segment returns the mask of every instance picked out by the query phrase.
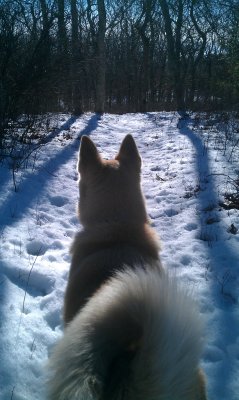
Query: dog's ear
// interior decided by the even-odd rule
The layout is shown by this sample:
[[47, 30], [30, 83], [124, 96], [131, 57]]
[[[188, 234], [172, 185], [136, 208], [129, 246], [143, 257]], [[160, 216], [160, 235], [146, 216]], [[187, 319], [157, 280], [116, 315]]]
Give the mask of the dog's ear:
[[132, 166], [139, 172], [140, 172], [141, 166], [141, 158], [138, 151], [136, 144], [133, 138], [129, 133], [124, 139], [122, 142], [118, 155], [116, 156], [116, 160], [117, 160], [122, 164], [124, 164], [128, 166], [128, 167]]
[[207, 400], [206, 390], [206, 386], [204, 374], [202, 370], [200, 368], [198, 371], [197, 379], [198, 377], [196, 392], [194, 393], [197, 393], [196, 399], [201, 400]]
[[78, 170], [81, 173], [87, 169], [92, 167], [96, 167], [100, 165], [101, 163], [101, 158], [99, 153], [95, 145], [92, 141], [88, 136], [83, 136], [82, 135], [79, 155]]

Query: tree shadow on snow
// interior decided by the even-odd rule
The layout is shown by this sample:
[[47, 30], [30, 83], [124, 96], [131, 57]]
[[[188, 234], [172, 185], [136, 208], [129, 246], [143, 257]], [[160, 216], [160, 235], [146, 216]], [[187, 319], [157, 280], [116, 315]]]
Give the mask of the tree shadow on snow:
[[[233, 276], [234, 272], [232, 266], [238, 262], [238, 255], [233, 250], [226, 234], [223, 230], [225, 227], [220, 226], [220, 209], [216, 192], [214, 178], [210, 170], [208, 154], [201, 139], [190, 129], [190, 118], [181, 118], [178, 125], [179, 133], [190, 140], [196, 152], [196, 165], [200, 190], [197, 194], [200, 212], [199, 214], [201, 233], [201, 240], [205, 240], [205, 250], [210, 261], [208, 279], [210, 283], [211, 293], [211, 301], [213, 309], [218, 308], [220, 311], [218, 320], [214, 321], [214, 327], [212, 349], [206, 354], [205, 367], [208, 361], [214, 363], [210, 373], [211, 380], [208, 384], [212, 398], [217, 398], [226, 399], [231, 391], [231, 387], [232, 379], [235, 379], [237, 365], [232, 365], [230, 355], [228, 358], [228, 352], [232, 351], [235, 352], [236, 346], [236, 341], [239, 335], [239, 326], [235, 313], [236, 296], [232, 293], [236, 293], [237, 277]], [[212, 213], [216, 227], [205, 223], [205, 218]], [[223, 352], [222, 358], [214, 354], [218, 346]], [[232, 265], [225, 264], [230, 260]], [[222, 256], [226, 254], [226, 261]], [[235, 393], [231, 396], [235, 399]]]
[[[25, 180], [21, 183], [20, 190], [21, 195], [19, 198], [19, 192], [16, 192], [12, 189], [6, 201], [0, 209], [0, 216], [3, 216], [0, 220], [0, 251], [1, 247], [5, 228], [13, 225], [19, 221], [25, 214], [28, 209], [36, 199], [38, 199], [41, 194], [44, 190], [50, 179], [52, 180], [62, 165], [68, 162], [71, 158], [75, 157], [79, 149], [80, 139], [82, 135], [89, 135], [97, 128], [99, 117], [95, 114], [90, 117], [84, 129], [79, 131], [74, 140], [70, 141], [60, 150], [43, 165], [37, 171], [27, 174]], [[0, 259], [0, 329], [4, 324], [4, 322], [8, 316], [4, 314], [4, 307], [6, 296], [9, 296], [8, 291], [8, 282], [16, 284], [24, 291], [26, 289], [24, 281], [21, 286], [17, 276], [19, 265], [13, 265], [13, 260], [11, 260], [11, 266], [5, 263]], [[47, 141], [46, 145], [62, 130], [70, 127], [78, 118], [72, 117], [57, 130], [58, 131], [51, 134]], [[7, 348], [4, 345], [4, 339], [1, 334], [2, 339], [0, 343], [1, 356], [1, 360], [7, 359], [9, 356]], [[31, 295], [38, 292], [34, 288], [29, 286], [27, 291], [31, 291]], [[39, 181], [40, 183], [34, 186], [34, 190], [32, 190], [32, 185], [34, 181]], [[8, 376], [8, 382], [11, 376], [6, 372]], [[50, 171], [50, 173], [43, 173], [43, 171]]]
[[[65, 130], [69, 130], [72, 124], [77, 120], [77, 116], [71, 116], [68, 120], [63, 123], [60, 127], [53, 129], [51, 133], [46, 137], [44, 141], [44, 145], [48, 143], [53, 139], [58, 136], [61, 132]], [[0, 167], [0, 185], [1, 191], [3, 190], [3, 186], [9, 182], [12, 178], [11, 164], [11, 157], [6, 157], [5, 162], [4, 160], [1, 161], [4, 166], [6, 162], [9, 167], [8, 171], [6, 168], [2, 169]], [[31, 151], [34, 150], [34, 144], [31, 149]], [[38, 145], [37, 143], [36, 148], [38, 148], [39, 144]], [[7, 159], [8, 160], [10, 160], [8, 163]]]
[[[80, 139], [82, 135], [89, 135], [98, 127], [98, 117], [95, 113], [89, 119], [85, 128], [78, 132], [74, 140], [67, 141], [69, 144], [64, 146], [61, 151], [59, 151], [44, 164], [40, 166], [39, 170], [33, 172], [27, 175], [27, 176], [20, 185], [21, 198], [19, 200], [19, 194], [12, 189], [12, 191], [9, 195], [6, 202], [3, 205], [0, 210], [0, 215], [5, 216], [0, 221], [0, 233], [7, 226], [11, 226], [23, 216], [26, 211], [35, 200], [39, 198], [39, 195], [43, 192], [46, 185], [52, 177], [54, 178], [62, 164], [66, 164], [71, 158], [73, 158], [79, 149]], [[77, 117], [71, 117], [68, 121], [62, 125], [69, 128], [76, 121]], [[46, 143], [50, 142], [64, 127], [60, 127], [55, 133], [50, 135], [51, 137]], [[34, 185], [34, 191], [32, 184], [40, 179], [41, 184]], [[46, 174], [42, 174], [44, 170]], [[45, 145], [43, 149], [44, 152]]]
[[72, 125], [76, 122], [77, 118], [77, 117], [73, 115], [58, 128], [53, 129], [53, 131], [48, 135], [47, 136], [45, 140], [45, 143], [49, 143], [52, 139], [59, 135], [60, 132], [67, 130], [69, 130]]

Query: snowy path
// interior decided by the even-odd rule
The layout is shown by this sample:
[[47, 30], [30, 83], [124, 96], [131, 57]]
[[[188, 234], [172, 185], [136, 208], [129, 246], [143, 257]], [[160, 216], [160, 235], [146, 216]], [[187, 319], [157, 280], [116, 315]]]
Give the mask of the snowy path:
[[233, 235], [227, 231], [232, 223], [239, 228], [239, 210], [227, 211], [219, 207], [218, 200], [224, 189], [223, 174], [231, 168], [239, 168], [238, 161], [228, 164], [225, 157], [217, 149], [206, 147], [201, 138], [188, 122], [180, 121], [178, 115], [173, 113], [150, 113], [146, 114], [106, 115], [99, 121], [94, 114], [87, 114], [77, 119], [65, 115], [60, 119], [61, 128], [50, 135], [47, 143], [38, 153], [36, 163], [17, 175], [18, 192], [14, 192], [10, 172], [3, 165], [0, 170], [0, 315], [1, 319], [0, 330], [0, 400], [44, 400], [44, 379], [43, 368], [52, 347], [62, 333], [61, 312], [64, 291], [70, 262], [69, 249], [74, 234], [80, 227], [76, 214], [76, 206], [78, 195], [76, 165], [80, 134], [90, 134], [103, 156], [110, 158], [117, 153], [122, 138], [129, 132], [134, 136], [143, 159], [142, 184], [151, 221], [161, 237], [163, 262], [198, 298], [200, 309], [207, 322], [206, 343], [202, 364], [208, 377], [209, 400], [239, 400], [239, 316], [238, 305], [239, 261], [239, 234]]

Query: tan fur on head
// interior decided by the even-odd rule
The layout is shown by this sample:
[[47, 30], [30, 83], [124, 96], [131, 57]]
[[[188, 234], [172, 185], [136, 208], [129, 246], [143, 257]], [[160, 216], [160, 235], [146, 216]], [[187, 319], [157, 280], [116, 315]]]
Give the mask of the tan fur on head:
[[141, 160], [135, 142], [131, 135], [127, 135], [123, 141], [119, 152], [115, 159], [111, 160], [103, 160], [99, 154], [93, 142], [87, 137], [83, 136], [80, 148], [79, 163], [79, 170], [81, 175], [80, 184], [80, 197], [79, 214], [81, 222], [85, 226], [102, 223], [110, 221], [119, 222], [126, 224], [135, 223], [144, 223], [148, 221], [140, 183], [140, 172]]

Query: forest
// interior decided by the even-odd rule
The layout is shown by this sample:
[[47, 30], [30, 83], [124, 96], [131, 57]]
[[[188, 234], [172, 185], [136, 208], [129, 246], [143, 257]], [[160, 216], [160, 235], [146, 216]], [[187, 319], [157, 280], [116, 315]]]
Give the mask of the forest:
[[0, 5], [0, 137], [3, 137], [6, 124], [23, 114], [30, 115], [52, 112], [68, 112], [78, 115], [86, 111], [118, 113], [169, 110], [234, 110], [238, 109], [239, 87], [239, 5], [238, 0], [62, 0], [1, 0]]
[[[0, 398], [5, 400], [46, 399], [46, 364], [55, 344], [63, 335], [62, 307], [71, 258], [69, 251], [74, 236], [82, 226], [76, 214], [76, 204], [79, 198], [77, 163], [81, 137], [89, 134], [103, 158], [115, 156], [125, 136], [130, 133], [134, 138], [142, 158], [142, 187], [148, 211], [147, 219], [162, 241], [161, 260], [166, 269], [196, 302], [205, 327], [205, 347], [201, 361], [207, 383], [208, 400], [238, 400], [239, 386], [239, 185], [239, 0], [0, 0], [0, 300]], [[115, 359], [123, 369], [126, 358], [135, 361], [138, 340], [127, 347], [126, 356], [115, 358], [110, 365], [116, 367]], [[133, 189], [130, 184], [121, 199], [123, 208], [127, 208], [126, 200]], [[87, 381], [95, 394], [95, 378]], [[141, 240], [143, 249], [149, 246]], [[152, 319], [150, 311], [147, 318]]]

